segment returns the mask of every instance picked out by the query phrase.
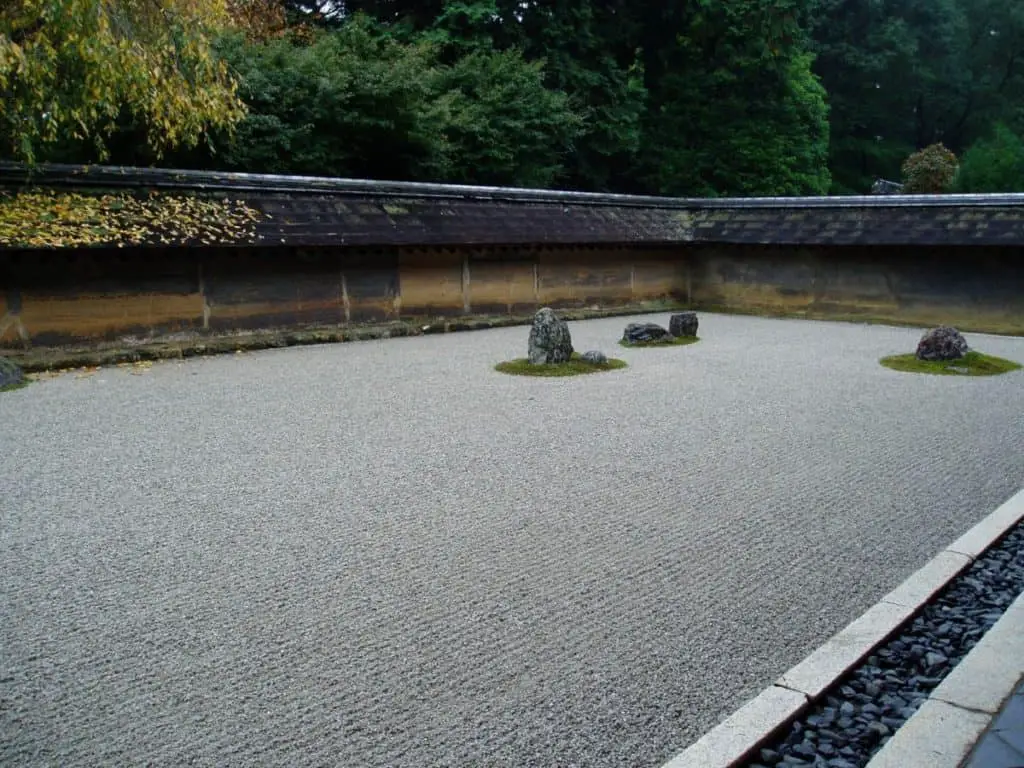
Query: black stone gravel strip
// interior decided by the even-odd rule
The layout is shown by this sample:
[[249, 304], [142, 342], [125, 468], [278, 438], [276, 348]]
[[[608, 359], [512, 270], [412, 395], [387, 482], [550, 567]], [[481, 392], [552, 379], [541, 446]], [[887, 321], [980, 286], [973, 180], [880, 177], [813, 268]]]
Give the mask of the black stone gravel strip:
[[811, 765], [815, 768], [863, 768], [894, 732], [914, 714], [930, 693], [988, 631], [1024, 590], [1024, 523], [1018, 524], [919, 612], [902, 632], [876, 650], [864, 663], [841, 680], [781, 737], [759, 750], [745, 768], [768, 768]]

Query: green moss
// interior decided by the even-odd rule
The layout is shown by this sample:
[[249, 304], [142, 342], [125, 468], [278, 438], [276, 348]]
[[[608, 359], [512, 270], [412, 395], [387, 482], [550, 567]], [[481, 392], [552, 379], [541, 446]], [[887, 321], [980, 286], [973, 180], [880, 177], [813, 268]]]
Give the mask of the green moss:
[[1021, 365], [1015, 362], [977, 352], [971, 350], [962, 359], [945, 361], [926, 361], [918, 359], [915, 354], [905, 354], [886, 357], [880, 360], [882, 365], [897, 371], [924, 373], [939, 375], [982, 376], [996, 375], [1020, 369]]
[[694, 336], [691, 337], [685, 336], [673, 337], [657, 341], [641, 343], [631, 343], [621, 340], [618, 342], [620, 346], [628, 348], [665, 347], [676, 346], [684, 346], [693, 344], [699, 341], [700, 337]]
[[570, 361], [562, 363], [533, 365], [525, 358], [503, 362], [496, 365], [494, 370], [513, 375], [518, 375], [548, 377], [566, 377], [619, 369], [627, 367], [627, 363], [619, 359], [609, 359], [605, 364], [592, 364], [584, 361], [578, 353], [574, 353]]

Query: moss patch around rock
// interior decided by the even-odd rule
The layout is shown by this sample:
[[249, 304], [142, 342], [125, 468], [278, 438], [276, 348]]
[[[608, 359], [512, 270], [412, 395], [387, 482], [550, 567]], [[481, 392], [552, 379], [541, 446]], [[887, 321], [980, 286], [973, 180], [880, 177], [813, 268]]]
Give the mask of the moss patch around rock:
[[578, 353], [574, 353], [572, 359], [564, 363], [533, 365], [525, 358], [503, 362], [496, 365], [495, 370], [504, 373], [514, 375], [549, 377], [562, 377], [588, 374], [625, 368], [628, 364], [623, 360], [609, 358], [605, 364], [594, 364], [584, 361]]
[[622, 339], [618, 342], [620, 346], [628, 348], [670, 347], [675, 346], [684, 346], [693, 344], [699, 341], [701, 337], [695, 336], [681, 336], [668, 339], [648, 342], [636, 343], [629, 343]]
[[974, 376], [986, 376], [1002, 374], [1023, 368], [1020, 364], [1001, 358], [987, 355], [971, 350], [963, 358], [943, 361], [926, 361], [918, 359], [913, 353], [885, 357], [880, 360], [882, 365], [897, 371], [923, 373], [939, 375]]

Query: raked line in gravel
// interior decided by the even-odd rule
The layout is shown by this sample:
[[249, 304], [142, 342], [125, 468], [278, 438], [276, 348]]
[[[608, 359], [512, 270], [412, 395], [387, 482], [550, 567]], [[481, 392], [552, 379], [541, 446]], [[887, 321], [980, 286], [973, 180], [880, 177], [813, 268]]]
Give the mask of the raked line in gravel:
[[[1021, 490], [948, 547], [871, 608], [750, 701], [668, 763], [663, 768], [730, 768], [748, 763], [760, 747], [774, 737], [808, 707], [809, 703], [828, 691], [991, 546], [1024, 519], [1024, 494]], [[987, 646], [974, 649], [933, 693], [915, 716], [891, 740], [869, 764], [870, 768], [938, 768], [937, 757], [947, 757], [959, 747], [961, 758], [971, 742], [964, 747], [965, 733], [976, 738], [988, 720], [978, 730], [979, 716], [944, 711], [952, 706], [948, 696], [983, 698], [988, 707], [997, 706], [1019, 682], [1022, 656], [1017, 657], [1019, 642], [997, 645], [994, 637]], [[997, 670], [996, 678], [971, 686], [972, 675], [985, 667], [981, 657], [986, 656], [990, 671]], [[918, 751], [933, 735], [940, 746], [935, 754]], [[957, 717], [964, 726], [940, 733], [943, 718], [947, 727]], [[991, 648], [999, 648], [1012, 657], [991, 659]], [[954, 768], [959, 763], [943, 759], [940, 765]], [[1001, 639], [1008, 634], [1005, 628], [996, 634]]]
[[[656, 351], [615, 347], [629, 318], [570, 323], [576, 347], [613, 352], [631, 365], [614, 373], [557, 380], [504, 376], [491, 366], [524, 355], [528, 331], [523, 327], [293, 349], [157, 364], [143, 371], [102, 370], [89, 377], [62, 376], [0, 396], [0, 765], [161, 765], [517, 766], [661, 766], [878, 600], [1023, 485], [1024, 373], [985, 379], [915, 376], [884, 369], [878, 358], [915, 348], [920, 329], [701, 314], [701, 343]], [[1024, 340], [967, 334], [968, 342], [995, 355], [1024, 362]]]

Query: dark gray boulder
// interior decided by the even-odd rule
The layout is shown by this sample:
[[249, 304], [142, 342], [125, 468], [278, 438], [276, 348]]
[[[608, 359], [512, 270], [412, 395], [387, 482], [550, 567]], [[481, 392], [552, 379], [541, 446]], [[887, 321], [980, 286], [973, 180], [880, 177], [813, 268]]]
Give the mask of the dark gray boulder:
[[607, 357], [604, 353], [595, 350], [585, 352], [581, 355], [581, 359], [586, 362], [593, 365], [605, 365], [608, 361]]
[[679, 337], [696, 337], [699, 323], [696, 312], [690, 311], [670, 315], [669, 332], [672, 336]]
[[943, 326], [932, 329], [925, 333], [919, 342], [916, 351], [916, 357], [921, 360], [931, 361], [940, 360], [954, 360], [964, 357], [969, 350], [966, 340], [960, 332], [952, 327]]
[[664, 328], [653, 323], [630, 323], [624, 330], [622, 339], [626, 344], [648, 343], [657, 341], [668, 340], [672, 337], [669, 331]]
[[566, 322], [558, 317], [551, 308], [542, 308], [536, 313], [530, 333], [528, 345], [528, 359], [531, 364], [547, 364], [567, 362], [571, 358], [573, 351], [570, 333]]
[[21, 368], [7, 358], [0, 357], [0, 390], [21, 385], [24, 381], [24, 375]]

